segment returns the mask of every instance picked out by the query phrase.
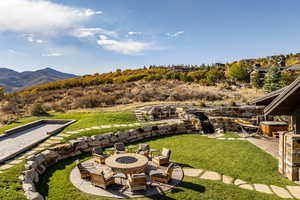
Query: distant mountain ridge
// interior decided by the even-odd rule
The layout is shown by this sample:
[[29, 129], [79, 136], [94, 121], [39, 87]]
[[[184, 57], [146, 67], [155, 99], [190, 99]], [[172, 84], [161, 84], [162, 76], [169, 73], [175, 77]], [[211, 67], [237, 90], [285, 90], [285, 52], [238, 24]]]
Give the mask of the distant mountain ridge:
[[35, 71], [31, 71], [17, 72], [13, 70], [6, 68], [0, 68], [0, 87], [4, 87], [7, 91], [14, 91], [34, 86], [45, 83], [53, 82], [54, 81], [68, 79], [77, 77], [77, 76], [73, 74], [65, 73], [55, 70], [51, 68], [46, 68], [39, 70]]

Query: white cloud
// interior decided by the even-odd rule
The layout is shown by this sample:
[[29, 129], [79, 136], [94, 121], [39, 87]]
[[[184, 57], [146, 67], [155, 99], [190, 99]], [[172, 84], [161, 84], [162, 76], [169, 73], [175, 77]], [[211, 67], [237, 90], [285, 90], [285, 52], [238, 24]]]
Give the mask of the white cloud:
[[138, 35], [142, 34], [142, 32], [128, 32], [128, 35]]
[[87, 9], [85, 10], [78, 15], [84, 16], [88, 16], [87, 17], [95, 15], [103, 14], [103, 12], [101, 11], [95, 11], [91, 9]]
[[51, 2], [47, 0], [0, 0], [0, 31], [18, 32], [29, 33], [50, 33], [54, 32], [58, 30], [70, 28], [75, 26], [83, 21], [87, 19], [91, 16], [103, 13], [100, 11], [94, 11], [90, 9], [80, 9]]
[[179, 32], [171, 33], [167, 33], [165, 34], [169, 37], [176, 37], [180, 35], [184, 34], [184, 31], [177, 31]]
[[50, 52], [52, 53], [45, 54], [41, 56], [52, 57], [58, 57], [63, 56], [63, 54], [55, 52]]
[[122, 54], [131, 55], [135, 55], [140, 53], [145, 50], [151, 49], [152, 48], [152, 44], [150, 43], [135, 41], [131, 40], [125, 41], [120, 41], [116, 40], [108, 39], [108, 37], [104, 35], [100, 35], [99, 38], [100, 39], [96, 42], [104, 49], [110, 51], [114, 51]]
[[117, 32], [113, 31], [106, 30], [101, 28], [78, 28], [80, 29], [75, 29], [72, 33], [73, 36], [80, 38], [88, 37], [92, 37], [100, 34], [104, 34], [112, 37], [118, 37], [118, 36]]
[[40, 44], [45, 43], [45, 41], [40, 39], [35, 39], [34, 35], [32, 34], [27, 34], [29, 35], [25, 35], [25, 36], [27, 40], [28, 41], [32, 43], [35, 43]]

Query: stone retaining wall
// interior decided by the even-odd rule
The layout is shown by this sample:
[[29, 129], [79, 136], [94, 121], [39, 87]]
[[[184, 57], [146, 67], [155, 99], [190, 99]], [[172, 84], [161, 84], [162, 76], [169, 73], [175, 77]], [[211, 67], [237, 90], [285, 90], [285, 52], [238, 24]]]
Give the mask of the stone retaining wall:
[[201, 112], [208, 117], [208, 119], [215, 129], [222, 129], [232, 131], [239, 131], [239, 127], [234, 121], [237, 119], [246, 120], [246, 121], [250, 120], [263, 113], [263, 107], [255, 106], [248, 106], [226, 107], [208, 107], [202, 108], [194, 106], [189, 106], [189, 107], [177, 105], [164, 105], [160, 106], [147, 106], [136, 110], [136, 117], [139, 121], [143, 121], [150, 120], [150, 121], [157, 120], [177, 118], [189, 120], [193, 123], [196, 128], [202, 129], [201, 124], [201, 120], [196, 116], [193, 113]]
[[195, 127], [188, 121], [183, 120], [179, 122], [159, 125], [146, 126], [142, 128], [132, 129], [127, 131], [121, 132], [101, 134], [89, 137], [82, 137], [75, 140], [72, 140], [65, 144], [55, 146], [36, 155], [29, 157], [25, 165], [25, 170], [20, 177], [22, 181], [22, 186], [26, 197], [30, 200], [43, 200], [44, 198], [36, 190], [35, 184], [39, 183], [39, 176], [43, 174], [47, 169], [47, 168], [64, 159], [72, 157], [80, 154], [84, 152], [91, 152], [93, 147], [102, 147], [104, 148], [113, 146], [117, 142], [122, 142], [126, 143], [133, 142], [144, 139], [158, 136], [167, 135], [181, 134], [186, 133], [191, 133], [195, 131]]

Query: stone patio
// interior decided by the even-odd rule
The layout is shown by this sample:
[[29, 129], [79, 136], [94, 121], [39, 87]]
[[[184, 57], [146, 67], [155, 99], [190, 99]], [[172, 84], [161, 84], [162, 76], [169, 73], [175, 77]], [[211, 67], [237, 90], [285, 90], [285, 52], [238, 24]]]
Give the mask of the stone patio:
[[251, 136], [253, 137], [248, 137], [246, 138], [249, 142], [253, 144], [259, 148], [273, 156], [274, 158], [278, 159], [279, 156], [278, 151], [279, 146], [279, 142], [278, 138], [273, 138], [265, 136]]
[[[90, 181], [88, 181], [81, 179], [79, 170], [75, 167], [72, 171], [70, 175], [70, 180], [74, 186], [83, 192], [94, 195], [113, 198], [136, 198], [141, 197], [150, 196], [162, 193], [169, 190], [180, 182], [183, 178], [183, 171], [180, 167], [175, 167], [172, 174], [172, 178], [169, 184], [159, 183], [155, 182], [151, 184], [150, 180], [147, 181], [147, 191], [140, 191], [133, 193], [127, 189], [124, 190], [124, 186], [119, 183], [123, 183], [121, 179], [116, 178], [116, 184], [112, 185], [105, 190], [99, 187], [93, 186]], [[93, 163], [93, 160], [89, 160], [83, 163], [84, 164]], [[103, 167], [103, 171], [108, 166], [102, 165], [97, 166]], [[154, 166], [151, 162], [149, 164], [151, 169]]]

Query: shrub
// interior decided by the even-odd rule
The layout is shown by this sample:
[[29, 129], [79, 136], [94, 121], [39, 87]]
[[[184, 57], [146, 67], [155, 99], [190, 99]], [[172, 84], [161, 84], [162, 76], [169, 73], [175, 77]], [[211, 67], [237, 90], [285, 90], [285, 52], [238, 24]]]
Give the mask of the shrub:
[[47, 113], [42, 105], [43, 104], [35, 103], [37, 104], [33, 104], [30, 110], [30, 114], [34, 116], [41, 116], [49, 114]]
[[234, 101], [230, 101], [228, 104], [228, 106], [233, 107], [237, 106], [236, 102]]
[[248, 82], [250, 77], [249, 74], [250, 76], [249, 72], [248, 72], [246, 67], [241, 65], [242, 64], [236, 63], [232, 65], [231, 65], [228, 70], [228, 76], [230, 79], [244, 82]]

